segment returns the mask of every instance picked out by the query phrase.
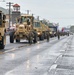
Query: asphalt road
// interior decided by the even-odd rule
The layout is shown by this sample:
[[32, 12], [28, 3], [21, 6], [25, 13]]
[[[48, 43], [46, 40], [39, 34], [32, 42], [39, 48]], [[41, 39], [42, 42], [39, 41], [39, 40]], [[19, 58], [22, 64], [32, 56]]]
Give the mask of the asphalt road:
[[69, 35], [71, 36], [64, 36], [60, 38], [60, 39], [59, 41], [56, 37], [51, 39], [50, 38], [50, 42], [45, 41], [47, 40], [42, 41], [38, 41], [38, 43], [30, 45], [29, 44], [25, 42], [10, 44], [9, 41], [9, 36], [7, 36], [7, 43], [4, 50], [2, 51], [0, 51], [0, 75], [74, 75], [73, 71], [74, 67], [73, 68], [74, 64], [73, 66], [74, 57], [73, 59], [74, 55], [73, 51], [74, 45], [73, 47], [74, 42], [74, 38], [73, 35]]

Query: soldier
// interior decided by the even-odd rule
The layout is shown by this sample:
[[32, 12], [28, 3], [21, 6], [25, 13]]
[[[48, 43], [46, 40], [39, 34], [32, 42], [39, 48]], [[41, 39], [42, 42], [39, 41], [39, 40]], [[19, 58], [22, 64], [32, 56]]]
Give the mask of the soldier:
[[33, 32], [34, 33], [34, 37], [33, 42], [36, 43], [37, 42], [37, 38], [38, 36], [35, 28]]
[[49, 42], [49, 33], [48, 31], [46, 36], [47, 42]]
[[27, 24], [30, 25], [30, 20], [31, 19], [27, 18]]
[[58, 40], [60, 39], [60, 35], [59, 31], [57, 32]]
[[29, 44], [31, 45], [33, 40], [33, 36], [34, 36], [32, 32], [29, 34]]
[[69, 33], [68, 31], [68, 35], [69, 37]]

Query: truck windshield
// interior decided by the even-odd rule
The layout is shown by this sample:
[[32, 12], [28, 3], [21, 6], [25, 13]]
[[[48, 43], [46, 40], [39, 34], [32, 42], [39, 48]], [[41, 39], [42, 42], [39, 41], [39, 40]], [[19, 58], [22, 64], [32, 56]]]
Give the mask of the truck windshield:
[[27, 22], [28, 19], [30, 23], [30, 18], [28, 17], [22, 17], [22, 22]]
[[40, 23], [39, 22], [35, 22], [34, 25], [34, 27], [40, 27]]

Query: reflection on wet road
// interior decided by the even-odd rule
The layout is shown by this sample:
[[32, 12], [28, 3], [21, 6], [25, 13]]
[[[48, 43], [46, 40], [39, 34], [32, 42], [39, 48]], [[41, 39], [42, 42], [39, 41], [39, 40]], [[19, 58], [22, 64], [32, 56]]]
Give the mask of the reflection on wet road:
[[[72, 36], [68, 36], [70, 37], [61, 37], [60, 41], [56, 40], [58, 39], [52, 38], [54, 39], [49, 42], [45, 42], [46, 40], [43, 42], [38, 43], [34, 45], [33, 43], [33, 45], [29, 45], [24, 47], [24, 46], [22, 47], [18, 47], [19, 46], [21, 45], [22, 46], [22, 44], [20, 44], [12, 45], [13, 47], [14, 45], [13, 51], [9, 51], [9, 49], [6, 53], [6, 51], [2, 52], [4, 53], [0, 55], [0, 64], [3, 64], [1, 65], [0, 66], [0, 74], [3, 75], [42, 75], [46, 74], [44, 75], [50, 75], [47, 73], [51, 73], [51, 71], [55, 71], [57, 67], [58, 63], [56, 62], [63, 57], [62, 56], [65, 52], [66, 48], [67, 50], [68, 45], [72, 38]], [[7, 49], [8, 47], [8, 43], [6, 47]], [[16, 49], [16, 45], [17, 45], [17, 48]]]

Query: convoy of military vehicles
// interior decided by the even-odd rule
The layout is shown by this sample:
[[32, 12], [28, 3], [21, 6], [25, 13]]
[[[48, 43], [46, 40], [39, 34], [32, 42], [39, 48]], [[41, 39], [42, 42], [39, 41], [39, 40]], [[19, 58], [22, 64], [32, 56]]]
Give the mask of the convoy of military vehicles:
[[[48, 38], [52, 36], [57, 36], [57, 31], [53, 33], [48, 25], [43, 22], [39, 20], [34, 19], [34, 16], [29, 14], [24, 14], [16, 18], [16, 25], [15, 23], [16, 29], [12, 30], [9, 35], [10, 35], [10, 43], [14, 43], [14, 39], [17, 43], [20, 42], [21, 39], [26, 40], [28, 40], [29, 44], [36, 43], [37, 43], [38, 40], [43, 40]], [[4, 49], [6, 42], [6, 35], [5, 20], [6, 16], [1, 12], [3, 11], [0, 11], [0, 49]]]
[[14, 40], [16, 40], [16, 42], [20, 42], [21, 39], [25, 39], [28, 40], [28, 41], [30, 44], [34, 42], [35, 44], [38, 40], [39, 37], [39, 40], [43, 40], [47, 37], [47, 33], [49, 33], [49, 29], [48, 26], [47, 26], [41, 22], [36, 20], [35, 22], [33, 15], [25, 14], [26, 15], [22, 15], [18, 18], [17, 19], [16, 27], [16, 31], [12, 31], [10, 34], [10, 43], [14, 43]]

